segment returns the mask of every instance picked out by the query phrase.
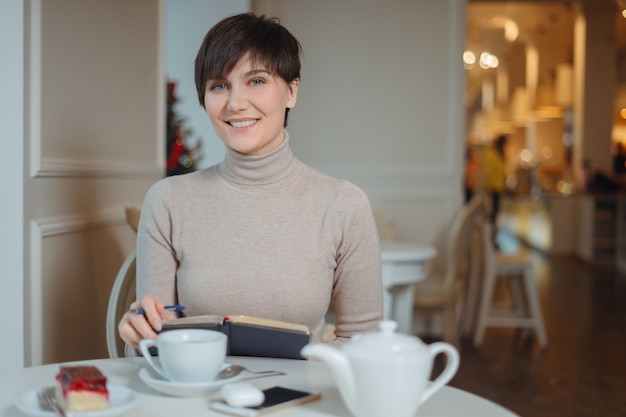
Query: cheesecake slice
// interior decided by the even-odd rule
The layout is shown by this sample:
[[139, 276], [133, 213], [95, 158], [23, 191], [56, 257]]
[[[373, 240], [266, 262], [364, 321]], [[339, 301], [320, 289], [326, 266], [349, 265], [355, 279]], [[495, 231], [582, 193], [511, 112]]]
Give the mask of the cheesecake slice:
[[56, 376], [57, 386], [57, 398], [60, 405], [68, 412], [76, 413], [102, 410], [109, 408], [109, 395], [107, 387], [107, 379], [97, 367], [93, 366], [61, 366], [59, 372]]

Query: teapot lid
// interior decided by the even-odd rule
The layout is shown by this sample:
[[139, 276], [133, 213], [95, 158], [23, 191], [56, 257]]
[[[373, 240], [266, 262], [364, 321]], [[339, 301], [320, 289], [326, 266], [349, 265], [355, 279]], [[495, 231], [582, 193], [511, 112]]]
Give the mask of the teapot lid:
[[395, 356], [406, 354], [415, 354], [428, 347], [417, 337], [405, 334], [395, 332], [397, 325], [396, 321], [388, 320], [384, 320], [379, 323], [379, 331], [360, 334], [353, 337], [348, 343], [344, 344], [343, 348], [349, 355], [368, 356], [381, 356], [393, 354]]

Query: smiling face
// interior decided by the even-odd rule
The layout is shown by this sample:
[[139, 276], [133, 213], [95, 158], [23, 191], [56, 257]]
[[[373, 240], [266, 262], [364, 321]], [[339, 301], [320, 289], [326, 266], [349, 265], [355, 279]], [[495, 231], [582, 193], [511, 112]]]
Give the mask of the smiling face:
[[254, 64], [249, 55], [241, 59], [224, 79], [209, 79], [206, 84], [204, 96], [204, 105], [214, 129], [226, 146], [242, 154], [257, 155], [267, 153], [278, 147], [284, 140], [284, 125], [286, 109], [295, 107], [299, 83], [297, 79], [290, 83], [285, 82], [282, 78], [271, 74], [269, 70]]

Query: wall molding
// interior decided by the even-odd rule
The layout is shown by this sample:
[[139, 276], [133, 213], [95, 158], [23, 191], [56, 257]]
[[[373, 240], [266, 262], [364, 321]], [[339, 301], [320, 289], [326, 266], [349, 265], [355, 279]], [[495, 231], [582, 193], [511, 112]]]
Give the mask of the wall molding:
[[[129, 177], [148, 178], [163, 177], [165, 170], [157, 164], [139, 164], [131, 162], [117, 161], [89, 161], [79, 160], [41, 159], [33, 160], [32, 155], [36, 154], [40, 155], [40, 151], [32, 151], [31, 157], [31, 177], [63, 177], [96, 178]], [[41, 140], [32, 143], [31, 149], [39, 147]]]
[[[61, 159], [47, 158], [42, 155], [42, 111], [41, 107], [42, 99], [42, 76], [41, 72], [42, 64], [42, 0], [29, 0], [29, 6], [30, 18], [29, 23], [28, 38], [30, 51], [28, 58], [28, 74], [25, 78], [28, 82], [28, 125], [30, 174], [31, 178], [47, 177], [102, 178], [117, 177], [146, 178], [162, 177], [165, 172], [165, 156], [164, 146], [157, 146], [157, 160], [150, 163], [138, 164], [132, 161], [106, 160], [87, 161], [80, 159]], [[165, 126], [165, 111], [160, 111], [156, 118], [160, 126]], [[165, 143], [165, 129], [160, 129], [156, 139], [160, 143]], [[165, 109], [165, 92], [159, 95], [159, 109]], [[158, 81], [162, 80], [163, 68], [158, 68], [159, 74]], [[163, 2], [159, 1], [160, 12], [163, 16]], [[160, 50], [163, 50], [163, 39], [159, 39]], [[159, 21], [161, 33], [163, 23]]]
[[122, 208], [81, 215], [44, 218], [32, 221], [41, 231], [41, 237], [45, 238], [65, 234], [82, 232], [104, 228], [120, 226], [126, 224], [126, 220], [124, 208]]
[[41, 218], [30, 221], [30, 278], [28, 283], [29, 293], [28, 306], [30, 327], [27, 331], [30, 336], [30, 356], [28, 366], [37, 366], [43, 364], [43, 342], [42, 338], [43, 332], [43, 293], [42, 289], [43, 277], [43, 239], [73, 233], [81, 233], [104, 228], [108, 228], [126, 225], [125, 209], [121, 208], [98, 212], [71, 216]]

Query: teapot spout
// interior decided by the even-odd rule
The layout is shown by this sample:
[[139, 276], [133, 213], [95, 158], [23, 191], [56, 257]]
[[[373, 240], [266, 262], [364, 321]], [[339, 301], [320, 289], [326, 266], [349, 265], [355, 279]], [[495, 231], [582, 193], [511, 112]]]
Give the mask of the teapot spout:
[[308, 344], [302, 349], [301, 354], [305, 357], [321, 360], [326, 363], [330, 369], [344, 401], [351, 412], [356, 415], [357, 406], [356, 389], [352, 370], [346, 354], [339, 349], [323, 343]]

